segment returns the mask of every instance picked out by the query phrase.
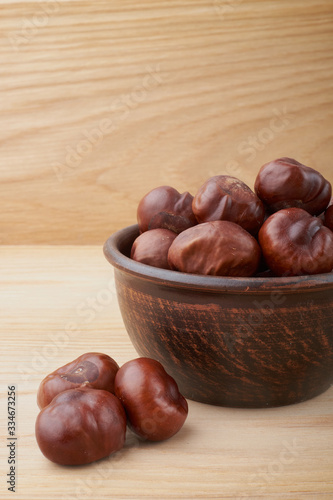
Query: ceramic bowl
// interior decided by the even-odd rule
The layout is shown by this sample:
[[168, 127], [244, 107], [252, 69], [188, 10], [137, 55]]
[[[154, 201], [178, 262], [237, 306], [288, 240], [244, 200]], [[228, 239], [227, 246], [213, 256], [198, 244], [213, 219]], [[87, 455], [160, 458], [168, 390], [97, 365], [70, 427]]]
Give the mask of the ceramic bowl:
[[327, 390], [333, 382], [333, 273], [309, 276], [277, 278], [268, 277], [236, 278], [205, 276], [160, 269], [133, 261], [129, 256], [132, 243], [139, 233], [138, 226], [134, 225], [115, 232], [104, 244], [104, 255], [113, 266], [118, 300], [123, 320], [129, 336], [139, 355], [157, 359], [176, 380], [180, 390], [188, 399], [221, 406], [256, 408], [286, 405], [307, 400]]

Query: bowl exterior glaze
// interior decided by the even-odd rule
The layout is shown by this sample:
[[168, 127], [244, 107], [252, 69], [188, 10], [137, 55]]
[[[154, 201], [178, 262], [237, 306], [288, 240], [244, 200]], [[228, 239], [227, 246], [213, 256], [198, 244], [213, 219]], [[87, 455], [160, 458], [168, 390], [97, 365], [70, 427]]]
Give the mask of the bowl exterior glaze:
[[286, 405], [307, 400], [327, 390], [333, 382], [333, 274], [284, 278], [224, 278], [193, 275], [154, 268], [131, 260], [129, 255], [132, 242], [139, 233], [136, 224], [117, 232], [108, 239], [104, 246], [105, 256], [114, 267], [118, 300], [124, 323], [130, 338], [139, 355], [157, 359], [176, 380], [180, 390], [186, 398], [205, 403], [223, 406], [255, 408]]

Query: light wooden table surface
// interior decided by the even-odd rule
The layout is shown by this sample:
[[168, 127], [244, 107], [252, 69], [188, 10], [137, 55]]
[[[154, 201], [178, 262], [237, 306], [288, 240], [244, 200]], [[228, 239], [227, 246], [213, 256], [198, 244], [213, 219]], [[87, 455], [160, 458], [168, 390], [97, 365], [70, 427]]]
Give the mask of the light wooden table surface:
[[[313, 400], [292, 406], [270, 409], [246, 410], [216, 407], [189, 401], [189, 416], [182, 430], [168, 441], [154, 444], [142, 443], [129, 434], [124, 449], [108, 459], [83, 467], [61, 467], [50, 462], [39, 452], [34, 435], [34, 425], [37, 414], [36, 393], [40, 381], [49, 372], [85, 352], [98, 351], [111, 355], [120, 364], [137, 356], [123, 325], [115, 295], [112, 269], [105, 259], [100, 246], [1, 246], [0, 251], [1, 342], [0, 357], [1, 400], [0, 414], [0, 499], [48, 500], [97, 499], [228, 499], [331, 500], [333, 496], [333, 388]], [[8, 470], [6, 441], [7, 385], [17, 384], [17, 477], [15, 494], [7, 491], [6, 476]]]
[[207, 178], [216, 174], [230, 174], [240, 178], [252, 188], [256, 174], [261, 165], [278, 157], [290, 156], [320, 171], [333, 183], [333, 106], [333, 1], [328, 0], [90, 0], [0, 0], [0, 127], [1, 137], [0, 160], [0, 243], [13, 244], [32, 243], [101, 244], [111, 232], [134, 222], [138, 200], [150, 189], [165, 183], [194, 194]]

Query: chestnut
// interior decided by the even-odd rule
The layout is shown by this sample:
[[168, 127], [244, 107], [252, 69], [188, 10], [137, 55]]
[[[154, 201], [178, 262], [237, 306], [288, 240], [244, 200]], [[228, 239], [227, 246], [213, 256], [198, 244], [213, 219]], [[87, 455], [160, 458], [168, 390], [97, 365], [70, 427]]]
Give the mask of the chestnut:
[[173, 242], [177, 235], [176, 233], [167, 229], [160, 229], [153, 229], [140, 234], [133, 243], [131, 251], [131, 258], [136, 261], [159, 268], [170, 269], [168, 262], [168, 251], [171, 244]]
[[324, 216], [324, 225], [333, 231], [333, 204], [331, 204], [326, 210]]
[[268, 266], [277, 276], [292, 276], [308, 274], [330, 273], [333, 268], [333, 232], [328, 228], [324, 226], [322, 220], [318, 217], [313, 217], [306, 211], [300, 208], [292, 207], [278, 211], [271, 215], [265, 222], [261, 228], [258, 236], [263, 255]]
[[173, 436], [181, 429], [188, 415], [188, 405], [186, 400], [180, 393], [176, 382], [165, 370], [161, 363], [149, 358], [141, 357], [129, 361], [120, 367], [115, 380], [115, 393], [123, 405], [127, 415], [129, 427], [141, 438], [151, 441], [159, 441], [167, 439]]
[[254, 188], [256, 193], [272, 213], [284, 208], [295, 207], [303, 209], [313, 215], [320, 215], [326, 208], [330, 200], [332, 191], [331, 184], [317, 171], [300, 163], [294, 159], [284, 157], [270, 162], [262, 166], [257, 175]]
[[43, 408], [49, 404], [57, 394], [69, 389], [73, 389], [82, 386], [97, 389], [103, 389], [113, 393], [114, 391], [114, 379], [119, 367], [115, 360], [106, 354], [92, 352], [81, 355], [73, 361], [57, 369], [43, 379], [39, 386], [37, 396], [37, 403], [39, 408]]
[[174, 240], [169, 249], [168, 258], [171, 269], [187, 273], [222, 276], [227, 276], [246, 277], [254, 275], [259, 266], [261, 254], [260, 248], [256, 239], [240, 226], [232, 222], [226, 221], [214, 221], [199, 224], [180, 233]]
[[174, 188], [170, 186], [160, 186], [147, 193], [140, 201], [137, 210], [137, 221], [139, 226], [140, 232], [144, 232], [148, 230], [160, 228], [171, 230], [178, 234], [182, 231], [196, 224], [197, 222], [192, 210], [192, 203], [193, 197], [188, 191], [181, 194]]
[[197, 220], [199, 223], [218, 220], [226, 220], [238, 224], [253, 235], [257, 233], [263, 222], [265, 214], [264, 206], [262, 202], [252, 190], [242, 181], [234, 177], [226, 175], [218, 175], [208, 179], [200, 188], [193, 199], [192, 208]]
[[83, 465], [106, 457], [122, 448], [125, 442], [126, 428], [126, 414], [118, 398], [109, 392], [104, 390], [84, 388], [80, 388], [67, 390], [57, 395], [48, 406], [41, 410], [36, 420], [35, 429], [36, 440], [40, 449], [44, 456], [53, 462], [63, 465]]

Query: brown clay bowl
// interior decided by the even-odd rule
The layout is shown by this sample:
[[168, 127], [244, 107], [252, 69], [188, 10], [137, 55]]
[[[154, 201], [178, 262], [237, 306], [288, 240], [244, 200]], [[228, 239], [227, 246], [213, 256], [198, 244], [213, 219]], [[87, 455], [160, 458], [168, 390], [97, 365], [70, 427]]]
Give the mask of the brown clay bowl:
[[124, 323], [130, 338], [139, 355], [156, 358], [175, 379], [185, 397], [197, 401], [221, 406], [257, 408], [286, 405], [307, 400], [327, 390], [333, 382], [333, 273], [309, 276], [277, 278], [228, 278], [196, 275], [160, 269], [136, 262], [129, 258], [132, 243], [139, 233], [137, 224], [114, 233], [105, 243], [104, 252], [107, 259], [114, 267], [118, 300]]

